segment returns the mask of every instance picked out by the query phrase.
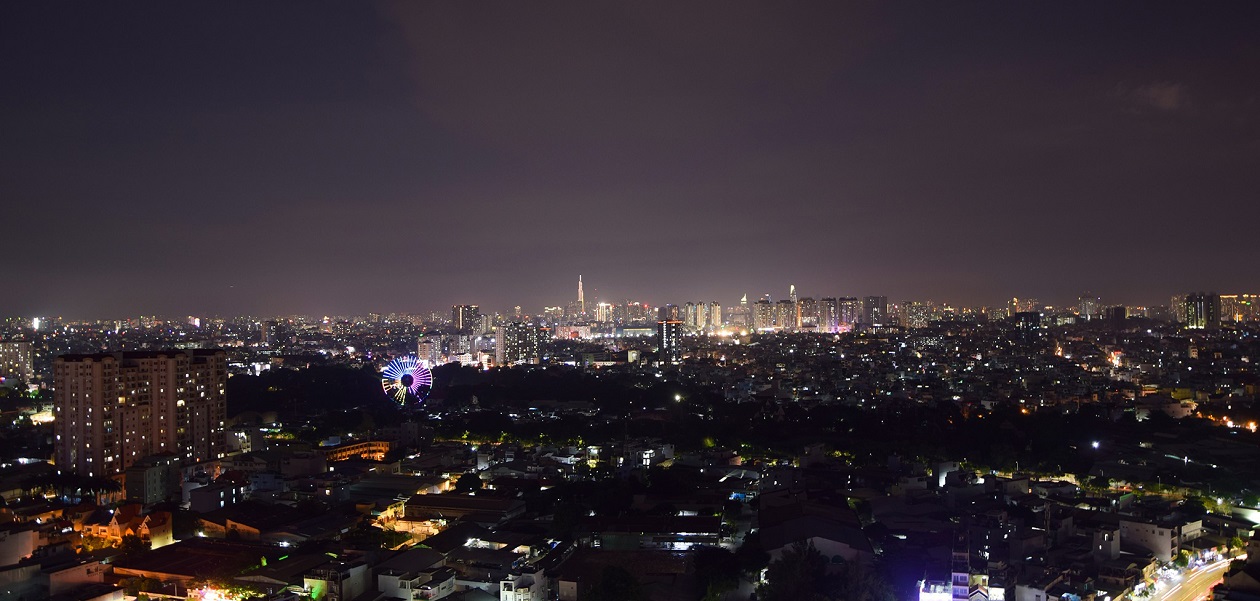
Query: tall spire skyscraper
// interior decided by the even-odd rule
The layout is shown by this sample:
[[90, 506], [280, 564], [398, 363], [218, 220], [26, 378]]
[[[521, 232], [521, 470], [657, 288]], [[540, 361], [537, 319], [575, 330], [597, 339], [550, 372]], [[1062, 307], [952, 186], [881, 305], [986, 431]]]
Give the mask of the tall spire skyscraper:
[[584, 291], [583, 286], [582, 277], [583, 276], [579, 275], [578, 289], [577, 290], [578, 294], [578, 298], [579, 312], [583, 314], [586, 312], [585, 310]]

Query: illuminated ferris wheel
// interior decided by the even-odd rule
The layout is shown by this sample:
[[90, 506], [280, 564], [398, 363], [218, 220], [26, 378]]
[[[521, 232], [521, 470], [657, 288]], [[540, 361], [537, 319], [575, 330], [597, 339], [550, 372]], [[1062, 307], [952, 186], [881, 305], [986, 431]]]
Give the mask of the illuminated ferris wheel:
[[427, 397], [432, 387], [432, 373], [413, 356], [406, 356], [393, 359], [381, 373], [383, 390], [400, 403], [405, 403], [409, 394], [422, 401]]

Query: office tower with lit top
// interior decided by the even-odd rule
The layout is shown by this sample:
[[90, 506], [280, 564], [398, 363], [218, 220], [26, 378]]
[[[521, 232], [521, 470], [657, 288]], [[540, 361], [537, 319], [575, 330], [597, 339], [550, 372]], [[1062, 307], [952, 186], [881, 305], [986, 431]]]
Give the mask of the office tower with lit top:
[[601, 302], [596, 305], [595, 316], [595, 322], [607, 323], [613, 321], [613, 306], [609, 303], [605, 302]]
[[157, 453], [174, 453], [185, 465], [223, 458], [224, 452], [225, 391], [227, 376], [227, 359], [225, 351], [200, 349], [70, 355], [61, 355], [54, 360], [54, 456], [58, 468], [90, 477], [110, 477], [121, 473], [135, 461]]
[[1221, 319], [1225, 322], [1240, 322], [1255, 321], [1260, 315], [1258, 311], [1260, 307], [1260, 297], [1252, 294], [1230, 294], [1220, 295], [1221, 309]]

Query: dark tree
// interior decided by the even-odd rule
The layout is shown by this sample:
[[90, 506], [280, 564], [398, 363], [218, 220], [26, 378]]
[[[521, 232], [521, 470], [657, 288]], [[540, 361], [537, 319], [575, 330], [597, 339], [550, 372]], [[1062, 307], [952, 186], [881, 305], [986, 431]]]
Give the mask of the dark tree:
[[460, 493], [465, 493], [474, 492], [482, 489], [483, 482], [477, 474], [473, 473], [465, 473], [459, 477], [454, 487], [454, 491]]
[[603, 571], [599, 580], [585, 598], [598, 599], [602, 601], [640, 601], [646, 599], [636, 578], [629, 572], [623, 568], [616, 566], [606, 566]]
[[141, 555], [150, 550], [151, 544], [136, 536], [132, 535], [122, 537], [120, 551], [122, 556], [130, 558]]
[[827, 570], [829, 562], [812, 544], [801, 542], [784, 551], [780, 558], [770, 563], [767, 574], [767, 582], [758, 591], [759, 598], [765, 601], [837, 601], [837, 597], [827, 595], [840, 590], [834, 578], [828, 575]]
[[734, 554], [719, 547], [702, 547], [694, 550], [693, 557], [696, 577], [700, 595], [705, 599], [719, 599], [723, 593], [737, 588], [740, 574], [740, 565]]

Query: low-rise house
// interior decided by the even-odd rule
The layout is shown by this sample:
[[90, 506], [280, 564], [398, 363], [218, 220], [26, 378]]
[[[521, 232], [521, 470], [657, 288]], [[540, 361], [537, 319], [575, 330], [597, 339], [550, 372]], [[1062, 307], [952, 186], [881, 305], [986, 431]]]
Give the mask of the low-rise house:
[[124, 537], [135, 536], [148, 543], [154, 549], [174, 543], [172, 515], [168, 512], [155, 512], [144, 514], [142, 505], [133, 503], [121, 506], [114, 510], [99, 509], [84, 523], [81, 533], [85, 536], [93, 536], [105, 539], [111, 544], [116, 546], [121, 544]]
[[411, 600], [420, 599], [439, 599], [454, 593], [455, 571], [444, 566], [445, 560], [440, 553], [427, 549], [413, 549], [402, 553], [378, 564], [375, 570], [378, 591], [385, 597]]

